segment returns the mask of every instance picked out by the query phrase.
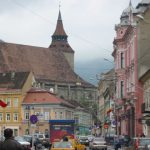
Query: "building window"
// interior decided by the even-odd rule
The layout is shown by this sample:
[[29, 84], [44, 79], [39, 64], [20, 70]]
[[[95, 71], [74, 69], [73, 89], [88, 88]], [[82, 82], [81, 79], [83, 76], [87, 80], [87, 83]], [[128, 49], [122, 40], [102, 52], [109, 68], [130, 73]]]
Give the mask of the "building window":
[[56, 111], [55, 114], [55, 119], [58, 119], [58, 115]]
[[29, 120], [29, 112], [25, 112], [25, 120]]
[[120, 89], [121, 91], [120, 90], [121, 98], [125, 97], [124, 96], [124, 82], [122, 80], [120, 85], [121, 87]]
[[10, 98], [6, 98], [7, 107], [10, 107], [11, 105], [11, 99]]
[[18, 107], [18, 98], [14, 98], [14, 104], [13, 102], [14, 107]]
[[18, 129], [14, 129], [14, 130], [13, 133], [14, 131], [14, 136], [18, 136]]
[[44, 112], [44, 118], [45, 120], [49, 120], [49, 112]]
[[40, 112], [36, 112], [34, 113], [36, 116], [40, 116]]
[[18, 121], [18, 113], [14, 113], [13, 116], [14, 121]]
[[0, 113], [0, 121], [4, 120], [3, 119], [3, 113]]
[[63, 119], [63, 112], [60, 112], [60, 119]]
[[11, 116], [10, 113], [6, 113], [6, 121], [10, 121], [11, 120]]
[[124, 55], [125, 54], [121, 53], [121, 68], [125, 67], [124, 66]]

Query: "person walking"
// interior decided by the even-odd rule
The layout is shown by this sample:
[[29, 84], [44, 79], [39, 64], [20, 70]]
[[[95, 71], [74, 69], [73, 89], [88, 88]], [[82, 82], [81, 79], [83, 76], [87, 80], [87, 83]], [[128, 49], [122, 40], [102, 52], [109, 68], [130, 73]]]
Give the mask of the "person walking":
[[117, 150], [120, 148], [121, 150], [121, 144], [119, 140], [119, 137], [117, 135], [114, 140], [114, 149]]
[[13, 134], [13, 130], [9, 128], [8, 128], [4, 130], [4, 134], [5, 140], [3, 142], [1, 148], [2, 146], [1, 150], [23, 150], [23, 148], [21, 144], [15, 140], [14, 141]]

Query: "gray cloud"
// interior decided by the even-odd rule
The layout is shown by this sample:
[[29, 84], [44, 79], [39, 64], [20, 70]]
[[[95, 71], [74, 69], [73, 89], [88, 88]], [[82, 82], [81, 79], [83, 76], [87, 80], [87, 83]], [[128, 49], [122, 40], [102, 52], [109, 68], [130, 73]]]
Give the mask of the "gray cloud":
[[[120, 16], [122, 12], [129, 4], [129, 0], [66, 0], [62, 0], [61, 9], [62, 17], [65, 29], [69, 37], [68, 39], [70, 44], [75, 51], [75, 56], [77, 60], [93, 58], [100, 57], [110, 57], [113, 46], [112, 45], [113, 40], [115, 35], [114, 26], [119, 23]], [[39, 46], [48, 47], [51, 41], [51, 36], [54, 32], [57, 19], [58, 15], [59, 4], [59, 0], [0, 0], [0, 39], [1, 39], [7, 42], [17, 43], [31, 45]], [[132, 0], [134, 6], [141, 0]], [[84, 56], [86, 52], [86, 57]]]

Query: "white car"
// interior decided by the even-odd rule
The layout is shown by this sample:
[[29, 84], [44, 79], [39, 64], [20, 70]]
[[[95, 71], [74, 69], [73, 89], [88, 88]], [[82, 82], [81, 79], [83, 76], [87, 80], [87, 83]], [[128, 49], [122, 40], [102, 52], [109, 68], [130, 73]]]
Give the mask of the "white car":
[[88, 137], [89, 142], [90, 142], [95, 138], [93, 137], [95, 136], [91, 135], [86, 136]]
[[100, 150], [107, 150], [107, 144], [104, 138], [102, 137], [95, 137], [91, 142], [90, 141], [89, 148], [93, 150], [95, 149]]

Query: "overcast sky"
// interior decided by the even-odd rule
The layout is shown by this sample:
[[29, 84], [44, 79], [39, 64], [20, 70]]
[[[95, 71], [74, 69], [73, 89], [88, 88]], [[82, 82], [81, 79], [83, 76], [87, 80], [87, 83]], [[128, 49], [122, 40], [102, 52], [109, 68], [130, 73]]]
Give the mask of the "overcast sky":
[[[105, 58], [112, 59], [111, 55], [113, 47], [112, 43], [115, 35], [114, 26], [119, 23], [121, 14], [124, 9], [129, 6], [129, 0], [61, 0], [61, 11], [64, 28], [69, 37], [68, 36], [68, 41], [71, 46], [75, 52], [75, 61], [85, 61], [89, 59]], [[51, 40], [51, 36], [55, 29], [58, 16], [59, 6], [59, 0], [0, 0], [0, 39], [6, 42], [37, 46], [46, 47], [50, 46]], [[131, 0], [134, 7], [142, 0]]]

